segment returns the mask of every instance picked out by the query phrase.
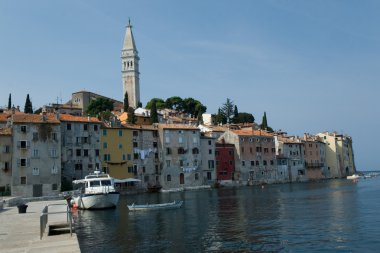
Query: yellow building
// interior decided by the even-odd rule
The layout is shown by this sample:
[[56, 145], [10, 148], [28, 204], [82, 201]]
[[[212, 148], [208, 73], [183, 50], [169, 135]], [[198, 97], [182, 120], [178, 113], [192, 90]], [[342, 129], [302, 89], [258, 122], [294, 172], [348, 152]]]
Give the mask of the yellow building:
[[122, 127], [111, 127], [103, 126], [102, 129], [100, 141], [101, 157], [102, 166], [103, 170], [110, 174], [110, 176], [119, 179], [130, 178], [134, 177], [133, 168], [133, 163], [132, 130]]

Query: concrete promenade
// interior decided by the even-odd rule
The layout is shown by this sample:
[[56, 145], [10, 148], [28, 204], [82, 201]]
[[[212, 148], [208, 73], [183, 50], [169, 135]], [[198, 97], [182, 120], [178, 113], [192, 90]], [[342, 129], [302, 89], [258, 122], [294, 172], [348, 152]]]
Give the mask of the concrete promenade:
[[[79, 244], [75, 232], [70, 237], [70, 233], [61, 234], [52, 236], [48, 236], [48, 224], [45, 230], [42, 240], [40, 240], [40, 216], [44, 207], [49, 204], [65, 204], [66, 200], [57, 200], [53, 201], [42, 201], [25, 203], [28, 205], [26, 213], [18, 214], [18, 207], [4, 207], [0, 212], [0, 253], [10, 253], [21, 252], [30, 253], [34, 252], [38, 253], [53, 252], [57, 252], [62, 253], [67, 252], [80, 252]], [[51, 214], [48, 216], [49, 224], [52, 224], [66, 221], [66, 214], [61, 213], [59, 214]], [[66, 210], [61, 206], [57, 206], [55, 207], [49, 208], [49, 212]]]

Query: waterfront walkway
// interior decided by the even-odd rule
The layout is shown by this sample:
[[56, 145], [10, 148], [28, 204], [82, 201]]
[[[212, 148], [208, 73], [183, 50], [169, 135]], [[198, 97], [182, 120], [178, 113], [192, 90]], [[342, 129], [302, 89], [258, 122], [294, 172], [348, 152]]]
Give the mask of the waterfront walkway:
[[[48, 236], [48, 225], [47, 227], [41, 241], [40, 238], [40, 216], [44, 207], [50, 204], [66, 204], [65, 200], [54, 201], [49, 201], [29, 202], [26, 213], [18, 214], [18, 207], [4, 207], [0, 212], [0, 253], [12, 253], [21, 252], [32, 253], [57, 252], [61, 253], [68, 252], [80, 252], [79, 244], [75, 232], [70, 237], [70, 233], [66, 233], [52, 236]], [[66, 221], [66, 214], [61, 213], [48, 215], [49, 223], [54, 223]]]

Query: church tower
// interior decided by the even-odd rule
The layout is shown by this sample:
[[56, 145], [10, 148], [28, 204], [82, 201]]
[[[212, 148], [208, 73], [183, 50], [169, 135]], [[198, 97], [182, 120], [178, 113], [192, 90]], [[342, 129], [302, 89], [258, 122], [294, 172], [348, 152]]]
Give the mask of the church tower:
[[126, 92], [127, 92], [129, 105], [130, 107], [137, 108], [140, 101], [139, 71], [139, 61], [138, 52], [136, 48], [131, 26], [130, 19], [129, 21], [126, 30], [121, 56], [122, 64], [122, 69], [123, 91], [123, 99]]

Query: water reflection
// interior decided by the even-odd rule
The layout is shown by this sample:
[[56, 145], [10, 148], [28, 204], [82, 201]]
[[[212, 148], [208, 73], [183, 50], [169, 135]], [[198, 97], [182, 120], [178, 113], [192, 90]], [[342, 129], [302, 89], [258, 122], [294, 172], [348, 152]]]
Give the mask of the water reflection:
[[[361, 181], [355, 184], [347, 180], [337, 180], [304, 184], [268, 185], [263, 188], [259, 187], [225, 188], [201, 191], [160, 194], [149, 194], [121, 197], [119, 205], [116, 209], [100, 211], [78, 211], [76, 220], [78, 237], [82, 252], [117, 252], [300, 252], [335, 252], [358, 251], [362, 249], [376, 249], [380, 246], [377, 237], [380, 231], [380, 220], [376, 210], [380, 210], [380, 205], [377, 198], [380, 182], [378, 178], [371, 181]], [[173, 201], [174, 200], [184, 200], [184, 206], [179, 209], [144, 212], [128, 212], [127, 204], [160, 203]]]

